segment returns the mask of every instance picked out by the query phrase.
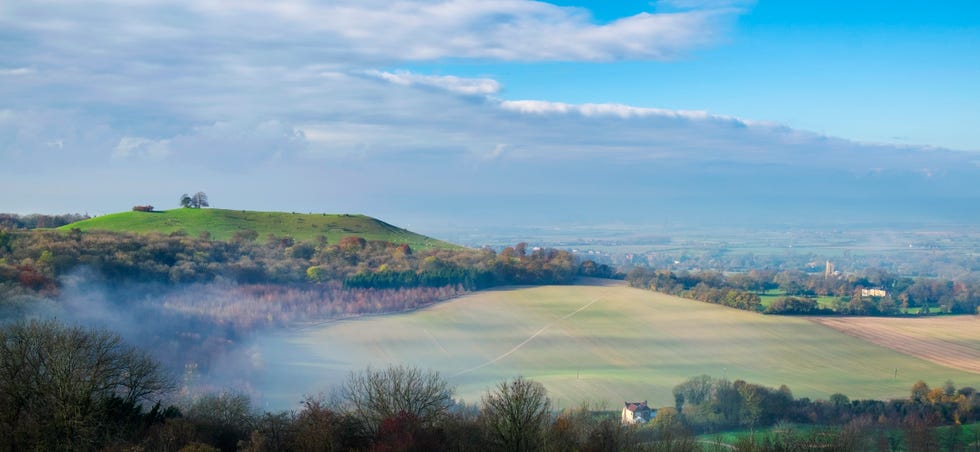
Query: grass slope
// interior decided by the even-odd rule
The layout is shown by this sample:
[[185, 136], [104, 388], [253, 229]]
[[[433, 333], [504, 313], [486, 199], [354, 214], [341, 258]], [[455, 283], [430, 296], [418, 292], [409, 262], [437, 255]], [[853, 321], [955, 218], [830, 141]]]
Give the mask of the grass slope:
[[339, 381], [351, 370], [391, 363], [406, 363], [438, 370], [458, 387], [459, 395], [469, 402], [477, 401], [487, 388], [499, 380], [521, 375], [543, 382], [560, 408], [588, 401], [616, 410], [624, 400], [648, 400], [655, 406], [673, 405], [672, 387], [690, 377], [705, 374], [774, 386], [787, 383], [797, 397], [825, 398], [838, 391], [854, 398], [906, 397], [912, 385], [921, 378], [936, 387], [949, 378], [959, 386], [980, 386], [980, 375], [937, 365], [839, 332], [802, 318], [761, 315], [627, 287], [594, 286], [552, 286], [484, 291], [417, 312], [329, 323], [267, 337], [255, 345], [256, 356], [263, 363], [265, 380], [258, 384], [270, 406], [289, 408], [304, 394], [316, 393]]
[[145, 233], [156, 232], [166, 234], [182, 230], [193, 236], [208, 231], [214, 239], [227, 240], [238, 231], [250, 229], [257, 232], [261, 241], [268, 235], [291, 236], [297, 240], [313, 240], [325, 235], [331, 244], [346, 236], [359, 236], [369, 240], [383, 240], [396, 243], [406, 243], [417, 249], [454, 247], [454, 245], [411, 232], [370, 217], [362, 215], [330, 214], [307, 214], [232, 210], [207, 208], [203, 209], [181, 208], [167, 211], [149, 212], [123, 212], [101, 216], [67, 225], [58, 229], [103, 230], [121, 232]]

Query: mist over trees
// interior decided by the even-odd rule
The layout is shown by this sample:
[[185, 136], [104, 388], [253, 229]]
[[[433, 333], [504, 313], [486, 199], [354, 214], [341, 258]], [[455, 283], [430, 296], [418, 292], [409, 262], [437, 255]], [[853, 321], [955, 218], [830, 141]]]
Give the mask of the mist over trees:
[[[958, 387], [950, 380], [935, 388], [922, 381], [911, 386], [908, 397], [894, 400], [853, 400], [839, 392], [824, 400], [796, 398], [789, 387], [772, 388], [739, 380], [696, 376], [674, 386], [675, 406], [660, 407], [650, 423], [623, 426], [618, 413], [584, 406], [554, 411], [544, 385], [522, 377], [504, 380], [489, 388], [479, 405], [468, 405], [453, 398], [454, 388], [436, 372], [401, 364], [352, 372], [347, 381], [335, 388], [336, 397], [307, 396], [294, 411], [268, 412], [257, 411], [246, 394], [225, 391], [178, 398], [166, 408], [156, 401], [169, 387], [146, 356], [105, 332], [68, 327], [51, 322], [11, 324], [0, 328], [0, 345], [6, 348], [0, 356], [0, 447], [9, 450], [222, 450], [234, 451], [409, 450], [441, 451], [460, 450], [520, 451], [615, 450], [695, 451], [705, 444], [693, 435], [735, 429], [754, 430], [780, 426], [764, 436], [746, 435], [734, 448], [738, 450], [874, 450], [887, 443], [890, 450], [960, 450], [965, 445], [960, 431], [971, 428], [980, 435], [980, 425], [969, 426], [980, 418], [980, 394], [972, 387]], [[139, 378], [128, 378], [130, 370]]]
[[[406, 245], [351, 236], [333, 243], [242, 231], [226, 242], [182, 233], [141, 235], [99, 232], [0, 229], [0, 306], [12, 318], [85, 294], [104, 293], [105, 304], [64, 305], [74, 315], [104, 311], [118, 317], [112, 326], [141, 325], [131, 332], [158, 362], [109, 333], [47, 323], [20, 323], [1, 331], [0, 381], [0, 413], [0, 437], [21, 449], [91, 449], [113, 444], [139, 445], [151, 451], [210, 446], [226, 450], [440, 450], [621, 450], [653, 443], [667, 450], [693, 450], [692, 433], [733, 428], [754, 429], [786, 422], [814, 425], [846, 425], [837, 440], [841, 450], [861, 450], [870, 443], [855, 439], [897, 428], [907, 432], [907, 444], [937, 444], [932, 427], [976, 421], [980, 412], [980, 397], [969, 387], [915, 385], [908, 401], [852, 401], [842, 394], [823, 402], [794, 398], [790, 390], [702, 376], [677, 385], [674, 407], [665, 407], [650, 426], [638, 429], [623, 428], [616, 418], [586, 409], [553, 412], [544, 386], [527, 378], [510, 379], [493, 386], [478, 406], [468, 406], [453, 400], [453, 388], [435, 373], [403, 366], [355, 372], [337, 400], [306, 398], [297, 412], [255, 413], [246, 393], [226, 392], [201, 395], [170, 410], [153, 404], [167, 388], [131, 391], [135, 388], [157, 388], [149, 376], [170, 364], [206, 374], [228, 364], [220, 358], [258, 329], [323, 319], [414, 309], [474, 290], [504, 284], [565, 284], [579, 275], [612, 277], [613, 269], [561, 250], [532, 248], [523, 243], [497, 251], [489, 249], [416, 250]], [[769, 313], [802, 314], [826, 313], [813, 298], [824, 294], [849, 298], [835, 309], [837, 313], [892, 314], [915, 308], [936, 307], [950, 313], [976, 311], [978, 287], [971, 282], [907, 277], [873, 269], [834, 277], [797, 271], [759, 270], [735, 274], [636, 269], [627, 278], [632, 285], [753, 311], [762, 310], [759, 293], [772, 289], [787, 294], [767, 307]], [[44, 392], [21, 396], [28, 374], [30, 353], [46, 356], [48, 370], [70, 361], [72, 371], [60, 370], [50, 376], [76, 376], [71, 384], [43, 382]], [[92, 367], [86, 355], [123, 363], [125, 379], [93, 391], [90, 383], [103, 377], [76, 377]], [[886, 288], [888, 296], [862, 296], [860, 289]], [[145, 327], [137, 319], [154, 319]], [[65, 345], [82, 351], [65, 353]]]
[[406, 245], [348, 237], [331, 244], [324, 238], [307, 241], [272, 235], [261, 238], [253, 231], [243, 230], [227, 241], [183, 234], [134, 234], [87, 231], [0, 230], [0, 316], [13, 319], [30, 316], [68, 318], [116, 331], [149, 350], [167, 367], [179, 372], [187, 366], [194, 371], [196, 386], [209, 386], [230, 378], [236, 383], [247, 384], [251, 370], [245, 366], [226, 369], [219, 363], [242, 358], [242, 343], [266, 329], [358, 315], [407, 311], [463, 295], [468, 291], [503, 284], [570, 283], [581, 265], [569, 252], [516, 246], [498, 253], [488, 249], [449, 249], [417, 251]]

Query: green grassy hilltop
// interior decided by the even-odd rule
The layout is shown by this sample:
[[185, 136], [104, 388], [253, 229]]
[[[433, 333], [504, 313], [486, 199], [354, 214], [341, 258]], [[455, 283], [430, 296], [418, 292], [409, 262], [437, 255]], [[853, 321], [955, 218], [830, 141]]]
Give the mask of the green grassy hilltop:
[[105, 215], [63, 226], [58, 229], [102, 230], [118, 232], [145, 233], [153, 232], [167, 234], [183, 230], [192, 237], [208, 231], [213, 239], [228, 240], [238, 231], [254, 230], [262, 240], [269, 234], [292, 237], [296, 240], [314, 240], [324, 235], [333, 244], [345, 236], [358, 236], [370, 240], [381, 240], [396, 243], [407, 243], [414, 249], [449, 248], [455, 245], [418, 234], [364, 215], [335, 214], [309, 214], [218, 209], [181, 208], [165, 211], [143, 212], [132, 211]]

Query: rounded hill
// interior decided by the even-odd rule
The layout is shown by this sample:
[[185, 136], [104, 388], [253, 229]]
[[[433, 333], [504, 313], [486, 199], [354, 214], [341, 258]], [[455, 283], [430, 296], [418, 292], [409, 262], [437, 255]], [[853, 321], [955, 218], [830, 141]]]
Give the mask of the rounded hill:
[[416, 249], [451, 248], [455, 245], [406, 230], [368, 216], [356, 214], [311, 214], [200, 208], [182, 208], [173, 210], [144, 212], [136, 211], [115, 213], [101, 216], [63, 226], [60, 230], [78, 229], [83, 231], [96, 230], [136, 233], [157, 233], [168, 234], [182, 231], [195, 236], [209, 232], [211, 239], [226, 240], [241, 232], [254, 231], [261, 239], [271, 234], [278, 237], [289, 236], [297, 240], [316, 240], [324, 235], [332, 244], [347, 236], [357, 236], [369, 240], [380, 240], [395, 243], [404, 243]]

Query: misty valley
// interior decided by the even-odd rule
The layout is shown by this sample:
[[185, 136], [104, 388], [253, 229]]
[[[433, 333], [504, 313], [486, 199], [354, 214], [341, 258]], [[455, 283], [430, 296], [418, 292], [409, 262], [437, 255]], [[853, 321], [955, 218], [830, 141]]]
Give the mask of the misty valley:
[[[23, 400], [24, 385], [58, 385], [57, 374], [9, 373], [3, 383], [5, 444], [81, 449], [133, 444], [168, 450], [198, 443], [225, 449], [305, 450], [327, 442], [341, 449], [383, 448], [392, 441], [406, 447], [471, 449], [475, 439], [507, 449], [515, 437], [545, 449], [592, 447], [590, 435], [615, 434], [614, 448], [694, 450], [735, 443], [763, 448], [805, 444], [859, 450], [877, 441], [969, 444], [970, 427], [950, 433], [948, 425], [971, 425], [980, 415], [980, 330], [976, 326], [980, 295], [969, 232], [910, 251], [875, 245], [818, 240], [829, 233], [801, 231], [790, 241], [809, 244], [793, 250], [780, 245], [716, 246], [694, 232], [632, 242], [621, 234], [573, 243], [557, 234], [537, 245], [464, 247], [433, 239], [363, 216], [235, 211], [194, 207], [161, 212], [146, 208], [105, 216], [7, 217], [0, 233], [0, 288], [5, 331], [4, 372], [45, 362], [109, 377], [98, 364], [114, 354], [139, 361], [143, 380], [119, 380], [101, 389], [42, 390]], [[358, 378], [380, 378], [373, 388], [394, 391], [423, 374], [443, 388], [446, 405], [431, 419], [387, 392], [371, 402], [359, 401]], [[488, 424], [494, 403], [517, 397], [511, 390], [535, 393], [540, 420], [501, 437]], [[638, 399], [652, 410], [641, 423], [623, 422], [617, 409]], [[735, 435], [724, 442], [713, 434], [741, 429], [763, 432], [763, 436]], [[384, 407], [393, 417], [366, 418], [362, 410]], [[579, 439], [561, 437], [561, 422], [574, 424]], [[87, 400], [93, 408], [79, 412], [71, 400]], [[59, 421], [44, 421], [44, 403]], [[941, 275], [922, 275], [923, 268], [941, 268]], [[786, 233], [772, 232], [772, 240], [786, 240]], [[37, 415], [16, 422], [26, 410]], [[89, 352], [102, 361], [81, 360]], [[395, 440], [383, 428], [399, 431]]]

